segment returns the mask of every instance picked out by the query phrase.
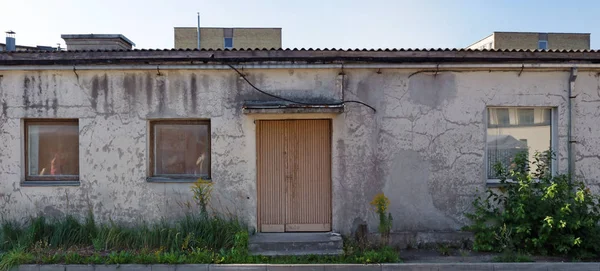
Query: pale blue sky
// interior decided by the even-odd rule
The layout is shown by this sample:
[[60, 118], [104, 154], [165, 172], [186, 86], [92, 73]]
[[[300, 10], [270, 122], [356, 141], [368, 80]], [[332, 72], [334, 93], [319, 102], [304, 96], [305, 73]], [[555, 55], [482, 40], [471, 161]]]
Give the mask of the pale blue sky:
[[93, 33], [97, 34], [118, 33], [123, 34], [137, 44], [136, 48], [173, 48], [173, 26], [196, 26], [196, 11], [201, 12], [201, 26], [226, 27], [283, 27], [283, 48], [447, 48], [464, 47], [496, 31], [571, 32], [592, 33], [592, 49], [600, 45], [600, 1], [568, 0], [358, 0], [306, 0], [294, 1], [272, 0], [62, 0], [0, 0], [0, 31], [13, 30], [17, 33], [17, 44], [30, 45], [49, 45], [64, 44], [59, 34]]

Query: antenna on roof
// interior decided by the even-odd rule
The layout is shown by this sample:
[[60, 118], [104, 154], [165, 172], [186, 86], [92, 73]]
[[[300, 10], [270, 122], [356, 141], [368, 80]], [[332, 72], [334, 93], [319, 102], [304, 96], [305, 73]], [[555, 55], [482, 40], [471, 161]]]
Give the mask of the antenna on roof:
[[197, 14], [197, 48], [199, 51], [201, 47], [200, 44], [200, 15], [198, 11]]

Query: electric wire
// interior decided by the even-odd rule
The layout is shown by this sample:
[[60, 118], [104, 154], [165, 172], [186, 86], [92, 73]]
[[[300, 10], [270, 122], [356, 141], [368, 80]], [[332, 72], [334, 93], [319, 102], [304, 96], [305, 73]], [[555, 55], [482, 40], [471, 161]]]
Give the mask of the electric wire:
[[292, 103], [304, 105], [319, 105], [332, 106], [343, 105], [347, 103], [356, 103], [367, 107], [376, 112], [375, 108], [363, 102], [354, 100], [348, 100], [336, 103], [310, 103], [292, 100], [273, 94], [267, 92], [262, 90], [254, 85], [245, 75], [232, 65], [225, 63], [229, 67], [240, 75], [240, 77], [254, 89], [259, 92], [270, 97], [285, 101]]

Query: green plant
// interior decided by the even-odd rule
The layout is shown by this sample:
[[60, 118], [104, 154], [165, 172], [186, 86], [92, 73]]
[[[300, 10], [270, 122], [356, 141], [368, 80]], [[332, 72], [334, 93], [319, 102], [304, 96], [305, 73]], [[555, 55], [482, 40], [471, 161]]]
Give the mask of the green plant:
[[212, 182], [204, 180], [200, 178], [191, 186], [191, 190], [193, 194], [193, 198], [196, 203], [200, 208], [201, 214], [206, 217], [208, 214], [208, 207], [210, 202], [212, 189]]
[[131, 263], [133, 259], [133, 255], [130, 253], [126, 251], [123, 251], [119, 252], [112, 252], [108, 255], [108, 259], [106, 261], [107, 264], [126, 264]]
[[597, 255], [600, 251], [600, 207], [598, 198], [583, 183], [571, 179], [566, 175], [552, 176], [550, 169], [554, 156], [552, 152], [535, 153], [533, 161], [529, 161], [526, 152], [516, 156], [511, 166], [505, 167], [499, 164], [495, 166], [496, 174], [500, 176], [502, 185], [498, 191], [488, 189], [486, 198], [478, 197], [473, 202], [474, 212], [466, 215], [473, 223], [464, 229], [474, 232], [475, 237], [473, 249], [479, 251], [496, 251], [512, 254], [516, 251], [545, 255], [569, 255], [577, 257], [586, 257], [590, 255]]
[[78, 264], [82, 262], [82, 258], [79, 254], [74, 252], [70, 252], [70, 253], [65, 254], [64, 259], [65, 264]]
[[370, 203], [375, 209], [375, 211], [379, 217], [379, 225], [378, 229], [381, 236], [382, 243], [385, 247], [385, 245], [389, 244], [389, 239], [392, 226], [393, 219], [391, 213], [387, 212], [390, 202], [388, 198], [382, 193], [378, 193]]
[[16, 249], [8, 252], [2, 255], [2, 257], [0, 261], [0, 271], [6, 271], [13, 267], [21, 264], [30, 263], [34, 261], [34, 256], [31, 254], [26, 252], [21, 249]]
[[372, 263], [394, 263], [399, 261], [398, 252], [392, 248], [387, 246], [379, 250], [370, 250], [366, 251], [361, 255], [355, 257], [354, 262], [355, 263], [369, 264]]
[[443, 256], [450, 256], [450, 246], [447, 244], [440, 244], [442, 243], [438, 244], [437, 249], [438, 253]]
[[532, 260], [530, 256], [524, 254], [511, 252], [506, 252], [508, 253], [503, 253], [499, 255], [493, 257], [492, 261], [497, 262], [533, 262], [533, 258]]

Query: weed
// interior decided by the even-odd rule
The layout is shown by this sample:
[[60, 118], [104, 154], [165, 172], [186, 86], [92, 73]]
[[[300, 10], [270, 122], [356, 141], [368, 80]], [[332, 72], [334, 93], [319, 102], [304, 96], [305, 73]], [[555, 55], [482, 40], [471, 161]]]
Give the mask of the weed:
[[[92, 247], [97, 251], [109, 250], [113, 251], [139, 249], [157, 249], [164, 248], [170, 251], [186, 251], [193, 247], [200, 247], [216, 249], [224, 248], [228, 249], [234, 247], [236, 242], [247, 244], [247, 235], [246, 225], [236, 219], [225, 219], [217, 216], [207, 217], [189, 215], [170, 223], [164, 221], [150, 225], [143, 223], [136, 226], [128, 227], [112, 222], [107, 224], [97, 225], [91, 217], [81, 223], [72, 216], [50, 221], [41, 216], [33, 218], [27, 223], [20, 227], [14, 222], [6, 222], [2, 224], [2, 235], [0, 235], [0, 247], [6, 251], [18, 248], [26, 249], [32, 252], [38, 252], [50, 248], [67, 248], [75, 246], [86, 247]], [[245, 236], [240, 232], [246, 232]]]
[[387, 212], [390, 202], [388, 198], [382, 193], [378, 193], [370, 203], [375, 209], [375, 211], [379, 217], [379, 225], [378, 229], [381, 236], [381, 240], [383, 245], [385, 246], [389, 244], [389, 239], [392, 226], [393, 219], [391, 213]]
[[526, 255], [527, 254], [515, 253], [502, 253], [501, 255], [495, 256], [492, 260], [495, 262], [533, 262], [533, 261], [530, 256]]
[[200, 178], [191, 186], [191, 190], [193, 194], [193, 198], [198, 206], [200, 207], [201, 215], [208, 217], [208, 207], [211, 199], [211, 195], [213, 187], [212, 186], [212, 182], [204, 180]]
[[22, 264], [30, 263], [34, 261], [34, 256], [31, 254], [26, 252], [21, 249], [16, 249], [8, 252], [4, 254], [3, 255], [0, 262], [0, 270], [8, 270], [13, 267]]
[[450, 256], [450, 246], [447, 244], [438, 244], [437, 246], [437, 250], [440, 255], [445, 256]]

